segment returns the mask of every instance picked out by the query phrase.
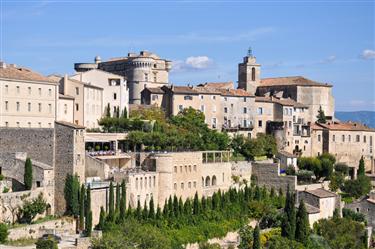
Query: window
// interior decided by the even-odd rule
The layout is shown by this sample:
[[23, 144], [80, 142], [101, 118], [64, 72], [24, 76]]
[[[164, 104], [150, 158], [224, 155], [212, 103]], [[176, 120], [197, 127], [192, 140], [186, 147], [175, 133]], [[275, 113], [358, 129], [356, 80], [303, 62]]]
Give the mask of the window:
[[117, 98], [117, 94], [115, 92], [113, 95], [113, 99], [116, 100]]
[[332, 141], [335, 142], [335, 135], [332, 136]]
[[177, 183], [174, 183], [174, 190], [177, 190]]
[[186, 95], [188, 96], [184, 96], [184, 100], [192, 100], [192, 96], [190, 96]]
[[257, 111], [258, 115], [262, 115], [263, 113], [263, 108], [262, 107], [258, 107]]
[[31, 87], [28, 87], [28, 94], [31, 94]]
[[20, 111], [20, 103], [18, 102], [16, 102], [16, 108], [17, 112]]
[[28, 122], [28, 127], [31, 128], [31, 122]]
[[196, 181], [193, 182], [193, 187], [196, 188]]
[[227, 97], [224, 97], [224, 101], [227, 101]]
[[9, 107], [8, 106], [8, 101], [5, 101], [5, 109], [7, 112]]
[[53, 105], [49, 104], [48, 103], [49, 113], [52, 113], [52, 106]]
[[191, 172], [192, 171], [191, 166], [190, 164], [189, 166], [189, 172]]
[[245, 106], [243, 109], [243, 113], [246, 114], [247, 112], [247, 108]]
[[17, 129], [18, 128], [20, 127], [20, 123], [18, 122], [16, 122]]
[[181, 187], [182, 191], [184, 188], [184, 184], [185, 183], [181, 182]]
[[183, 169], [182, 168], [184, 167], [180, 166], [180, 173], [182, 173]]
[[148, 81], [148, 73], [145, 73], [144, 76], [145, 81]]
[[136, 184], [135, 188], [138, 189], [138, 178], [136, 178]]
[[157, 82], [157, 73], [155, 71], [154, 74], [153, 81], [156, 82]]
[[243, 102], [246, 102], [247, 100], [247, 98], [245, 96], [243, 99]]
[[206, 111], [205, 110], [205, 106], [203, 105], [201, 105], [200, 110], [202, 112]]
[[20, 93], [20, 87], [18, 86], [16, 86], [16, 92], [19, 93]]
[[251, 78], [252, 76], [252, 81], [255, 81], [256, 75], [255, 77], [256, 71], [254, 67], [252, 69]]
[[179, 111], [183, 111], [183, 105], [179, 105]]
[[191, 189], [191, 182], [188, 182], [188, 188]]
[[212, 128], [216, 128], [216, 124], [217, 126], [216, 122], [216, 118], [212, 118]]
[[42, 91], [41, 88], [38, 88], [39, 97], [40, 96], [42, 95]]
[[197, 170], [197, 166], [195, 165], [194, 164], [193, 168], [196, 173]]
[[29, 101], [28, 106], [28, 110], [30, 113], [31, 109], [31, 103]]
[[51, 96], [52, 94], [52, 90], [50, 89], [48, 89], [48, 96]]
[[188, 172], [187, 167], [187, 165], [185, 165], [185, 173], [187, 173]]
[[321, 142], [321, 135], [318, 135], [318, 142]]
[[289, 121], [289, 128], [292, 128], [292, 123], [293, 122]]
[[77, 103], [75, 104], [76, 110], [77, 111], [79, 111], [79, 104]]
[[9, 125], [9, 123], [7, 122], [5, 122], [5, 127], [8, 127]]
[[7, 95], [8, 91], [8, 85], [5, 85], [5, 92]]
[[64, 104], [64, 114], [67, 114], [67, 104]]
[[363, 136], [363, 143], [366, 143], [367, 141], [367, 140], [366, 136]]
[[158, 95], [154, 94], [150, 95], [152, 96], [152, 99], [153, 101], [158, 99]]
[[38, 122], [38, 127], [41, 128], [42, 127], [41, 122]]
[[215, 100], [216, 98], [216, 96], [214, 95], [212, 95], [212, 99]]
[[260, 119], [258, 122], [258, 127], [262, 127], [262, 121]]
[[224, 107], [224, 113], [228, 113], [228, 108], [226, 107]]
[[248, 125], [247, 120], [243, 120], [243, 123], [244, 127], [248, 127]]
[[174, 172], [177, 173], [177, 166], [174, 166]]
[[345, 142], [345, 135], [342, 135], [342, 142]]
[[348, 141], [351, 142], [351, 135], [348, 135]]
[[358, 135], [356, 135], [356, 142], [360, 142], [360, 136]]
[[52, 126], [51, 123], [48, 123], [49, 128], [53, 127]]
[[79, 95], [79, 88], [77, 87], [75, 88], [76, 94], [77, 95]]
[[204, 98], [204, 96], [202, 95], [200, 95], [200, 99], [203, 100]]

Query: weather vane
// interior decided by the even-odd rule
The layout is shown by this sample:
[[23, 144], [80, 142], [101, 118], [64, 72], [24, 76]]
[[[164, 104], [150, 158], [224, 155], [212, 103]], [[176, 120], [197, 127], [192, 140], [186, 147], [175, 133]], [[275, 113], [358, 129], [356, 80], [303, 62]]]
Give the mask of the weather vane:
[[252, 51], [251, 45], [248, 50], [248, 56], [251, 57], [253, 56]]

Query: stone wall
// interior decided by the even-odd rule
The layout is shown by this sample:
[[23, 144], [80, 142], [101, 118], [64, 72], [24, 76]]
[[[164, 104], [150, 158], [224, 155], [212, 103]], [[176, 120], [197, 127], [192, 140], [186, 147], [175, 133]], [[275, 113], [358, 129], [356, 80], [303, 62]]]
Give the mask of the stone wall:
[[37, 161], [50, 165], [54, 165], [54, 129], [44, 128], [0, 128], [0, 151], [3, 153], [26, 152], [29, 157]]
[[54, 220], [44, 222], [39, 224], [27, 225], [9, 230], [9, 234], [8, 239], [11, 240], [25, 239], [28, 238], [35, 239], [40, 237], [44, 234], [53, 231], [57, 234], [75, 234], [76, 226], [76, 221], [71, 218], [64, 218], [60, 219]]
[[359, 212], [365, 215], [367, 221], [369, 226], [372, 226], [375, 230], [375, 200], [368, 199], [367, 195], [366, 197], [349, 204], [346, 204], [344, 208], [347, 208], [352, 210], [355, 212]]
[[290, 190], [295, 190], [297, 183], [297, 176], [280, 176], [279, 171], [279, 164], [275, 163], [252, 163], [252, 174], [255, 178], [256, 183], [260, 186], [266, 186], [268, 189], [275, 188], [277, 191], [280, 187], [285, 193], [286, 191], [289, 184]]
[[108, 179], [108, 177], [110, 169], [109, 165], [93, 157], [86, 155], [85, 162], [85, 173], [86, 177], [99, 177], [103, 180]]

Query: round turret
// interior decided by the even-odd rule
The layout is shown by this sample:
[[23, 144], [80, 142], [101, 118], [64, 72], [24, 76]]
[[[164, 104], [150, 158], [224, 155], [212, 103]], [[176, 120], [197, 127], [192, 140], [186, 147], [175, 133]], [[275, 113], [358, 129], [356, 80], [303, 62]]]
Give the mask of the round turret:
[[96, 64], [99, 64], [101, 61], [101, 57], [100, 56], [96, 56], [94, 60]]

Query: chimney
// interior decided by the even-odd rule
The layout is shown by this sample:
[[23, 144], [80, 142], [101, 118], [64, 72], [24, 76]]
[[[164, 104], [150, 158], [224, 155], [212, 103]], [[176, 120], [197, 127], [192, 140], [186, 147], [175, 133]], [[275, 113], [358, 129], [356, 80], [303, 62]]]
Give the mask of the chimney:
[[0, 61], [0, 68], [5, 69], [6, 67], [6, 63], [2, 61]]

